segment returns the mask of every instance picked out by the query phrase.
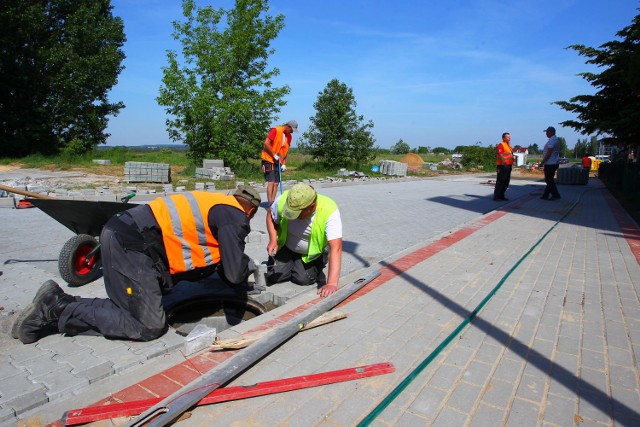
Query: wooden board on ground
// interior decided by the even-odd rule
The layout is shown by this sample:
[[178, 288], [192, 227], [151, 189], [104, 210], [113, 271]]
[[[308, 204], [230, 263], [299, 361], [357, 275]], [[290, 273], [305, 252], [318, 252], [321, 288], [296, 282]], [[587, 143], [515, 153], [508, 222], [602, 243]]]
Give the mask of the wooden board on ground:
[[[256, 341], [269, 332], [269, 329], [243, 334], [237, 337], [214, 341], [212, 345], [208, 348], [211, 350], [238, 349], [244, 348]], [[300, 330], [303, 331], [335, 321], [342, 319], [347, 317], [347, 313], [341, 312], [327, 312], [310, 322]]]

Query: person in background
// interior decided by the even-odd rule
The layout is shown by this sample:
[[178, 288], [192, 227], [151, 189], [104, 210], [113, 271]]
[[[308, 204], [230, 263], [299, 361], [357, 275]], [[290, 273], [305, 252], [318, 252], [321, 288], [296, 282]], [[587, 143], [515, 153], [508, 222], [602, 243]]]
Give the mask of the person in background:
[[[342, 254], [342, 222], [337, 204], [327, 196], [317, 194], [312, 186], [305, 184], [296, 184], [274, 200], [267, 213], [267, 228], [269, 236], [267, 251], [270, 257], [266, 283], [271, 284], [288, 281], [304, 286], [316, 283], [318, 287], [318, 292], [323, 298], [337, 291], [341, 268]], [[323, 271], [328, 262], [328, 279]]]
[[592, 163], [591, 156], [591, 154], [590, 153], [586, 153], [584, 157], [582, 159], [582, 168], [590, 171]]
[[104, 226], [100, 238], [102, 267], [107, 298], [82, 298], [67, 294], [52, 280], [46, 281], [37, 292], [32, 303], [26, 307], [13, 324], [11, 335], [25, 344], [34, 343], [47, 334], [59, 332], [73, 336], [90, 330], [108, 338], [150, 341], [166, 333], [168, 324], [162, 301], [162, 293], [180, 280], [200, 280], [216, 271], [225, 282], [234, 287], [240, 287], [257, 268], [254, 261], [244, 254], [245, 240], [250, 231], [250, 221], [258, 210], [261, 201], [259, 193], [251, 187], [240, 186], [232, 195], [195, 191], [157, 198], [148, 204], [137, 206], [113, 216]]
[[292, 138], [292, 133], [298, 131], [298, 125], [295, 120], [291, 120], [282, 126], [277, 126], [271, 129], [263, 144], [263, 149], [261, 154], [262, 162], [262, 171], [265, 177], [267, 184], [267, 199], [269, 203], [273, 202], [275, 198], [281, 178], [280, 173], [286, 171], [286, 159]]
[[505, 194], [510, 182], [510, 178], [514, 159], [512, 148], [510, 144], [511, 137], [509, 133], [502, 133], [502, 142], [497, 145], [496, 152], [497, 176], [494, 190], [493, 201], [507, 201]]
[[555, 174], [559, 167], [559, 159], [560, 143], [556, 135], [556, 131], [554, 127], [549, 126], [545, 131], [548, 140], [543, 149], [543, 156], [541, 162], [544, 168], [544, 175], [546, 185], [541, 199], [553, 201], [561, 198], [555, 182]]

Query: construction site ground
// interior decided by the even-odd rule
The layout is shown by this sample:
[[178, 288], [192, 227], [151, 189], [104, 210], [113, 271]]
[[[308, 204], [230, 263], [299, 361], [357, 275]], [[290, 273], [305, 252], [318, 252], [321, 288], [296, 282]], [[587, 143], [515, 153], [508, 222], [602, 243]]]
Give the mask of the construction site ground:
[[[640, 233], [637, 226], [596, 178], [585, 185], [560, 185], [561, 201], [539, 200], [544, 185], [539, 176], [514, 176], [505, 202], [492, 201], [494, 173], [342, 183], [314, 183], [319, 192], [337, 200], [345, 228], [341, 286], [379, 270], [381, 274], [338, 307], [347, 318], [297, 334], [226, 385], [244, 385], [386, 362], [394, 365], [394, 372], [373, 377], [193, 408], [177, 426], [366, 426], [497, 426], [640, 425]], [[109, 340], [99, 336], [50, 336], [26, 346], [8, 335], [14, 318], [32, 299], [41, 282], [54, 278], [68, 293], [89, 297], [105, 297], [102, 279], [73, 289], [62, 282], [56, 266], [60, 248], [74, 234], [38, 209], [15, 209], [9, 202], [0, 202], [0, 398], [0, 426], [63, 425], [63, 415], [71, 409], [133, 401], [170, 395], [243, 350], [217, 351], [206, 349], [187, 357], [183, 337], [174, 330], [149, 343]], [[277, 327], [319, 301], [315, 289], [284, 283], [266, 289], [287, 302], [265, 314], [218, 333], [223, 339], [249, 332]], [[253, 219], [246, 251], [253, 259], [266, 260], [265, 209]], [[185, 293], [215, 285], [215, 277], [196, 284], [179, 284]], [[15, 170], [0, 173], [0, 183], [14, 179]], [[121, 425], [124, 419], [112, 419], [108, 425]]]

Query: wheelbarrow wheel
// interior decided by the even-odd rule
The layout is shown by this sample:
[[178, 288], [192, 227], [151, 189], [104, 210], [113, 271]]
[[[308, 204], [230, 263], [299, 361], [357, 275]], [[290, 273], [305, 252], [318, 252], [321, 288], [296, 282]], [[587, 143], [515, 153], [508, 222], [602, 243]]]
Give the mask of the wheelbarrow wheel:
[[61, 277], [71, 286], [80, 286], [94, 281], [100, 277], [102, 273], [101, 268], [101, 260], [98, 252], [91, 253], [99, 244], [97, 240], [92, 236], [84, 234], [79, 234], [67, 241], [60, 252], [58, 266]]

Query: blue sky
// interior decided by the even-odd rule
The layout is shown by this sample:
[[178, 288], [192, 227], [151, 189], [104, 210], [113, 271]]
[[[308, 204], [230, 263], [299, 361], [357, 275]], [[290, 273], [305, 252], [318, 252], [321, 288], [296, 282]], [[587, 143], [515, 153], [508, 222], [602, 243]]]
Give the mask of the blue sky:
[[[572, 148], [584, 136], [569, 128], [561, 128], [558, 122], [576, 118], [552, 103], [596, 90], [577, 74], [597, 70], [567, 46], [577, 44], [595, 47], [614, 39], [617, 32], [630, 24], [640, 5], [639, 0], [394, 0], [298, 0], [271, 0], [269, 14], [285, 14], [285, 27], [273, 43], [276, 53], [270, 57], [270, 64], [282, 71], [273, 84], [290, 86], [291, 92], [274, 125], [296, 118], [302, 131], [294, 136], [293, 145], [310, 124], [318, 95], [334, 77], [352, 88], [357, 102], [356, 112], [375, 124], [373, 131], [377, 146], [388, 148], [401, 139], [412, 147], [424, 146], [453, 148], [459, 145], [495, 145], [503, 132], [511, 132], [513, 145], [545, 144], [546, 138], [542, 130], [553, 125]], [[123, 101], [126, 106], [117, 117], [110, 117], [108, 145], [170, 144], [165, 125], [166, 113], [156, 102], [168, 49], [180, 51], [180, 46], [172, 38], [172, 21], [182, 19], [181, 0], [113, 0], [113, 13], [124, 20], [126, 37], [124, 69], [110, 95], [111, 101]], [[235, 2], [197, 0], [198, 5], [231, 8]]]

